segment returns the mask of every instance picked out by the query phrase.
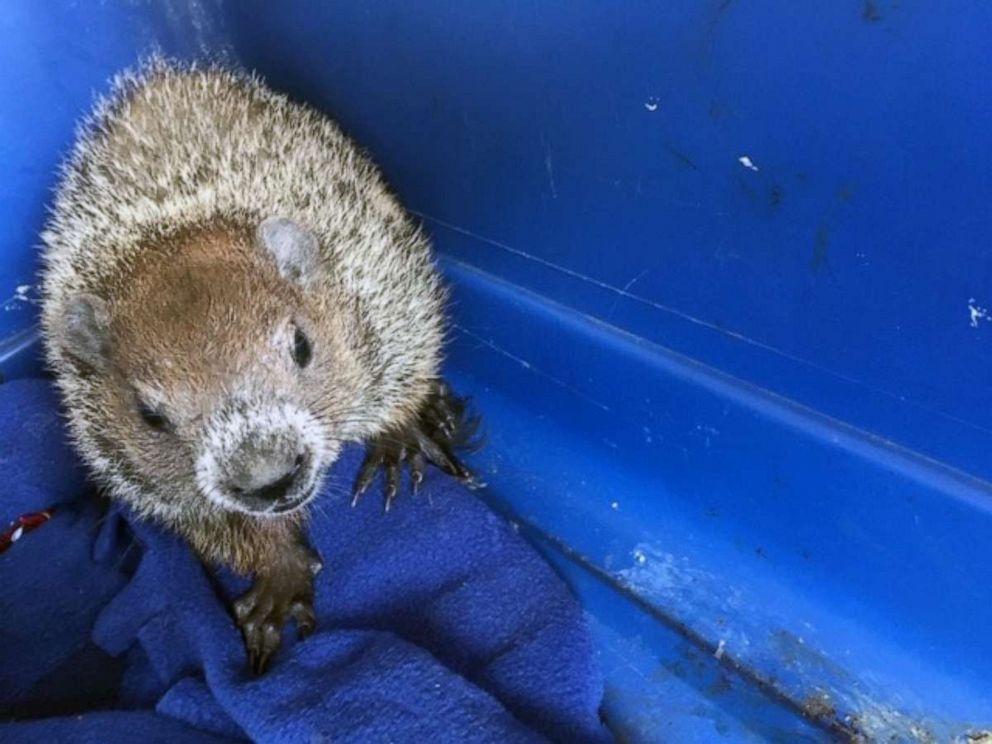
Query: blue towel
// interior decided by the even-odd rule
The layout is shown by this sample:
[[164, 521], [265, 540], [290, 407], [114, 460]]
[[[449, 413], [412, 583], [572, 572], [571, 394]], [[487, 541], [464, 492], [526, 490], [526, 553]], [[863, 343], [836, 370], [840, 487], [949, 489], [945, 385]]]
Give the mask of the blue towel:
[[300, 643], [290, 634], [266, 675], [251, 677], [241, 639], [226, 604], [248, 586], [244, 578], [207, 572], [184, 543], [155, 526], [131, 520], [125, 509], [100, 507], [66, 441], [50, 384], [30, 379], [0, 385], [0, 529], [22, 516], [55, 507], [50, 519], [23, 534], [0, 555], [0, 739], [4, 741], [178, 742], [183, 741], [402, 742], [609, 741], [597, 714], [603, 687], [581, 610], [557, 576], [509, 526], [458, 484], [432, 470], [419, 496], [404, 495], [385, 516], [379, 499], [370, 496], [351, 509], [346, 495], [360, 459], [360, 451], [348, 450], [331, 475], [310, 527], [310, 539], [325, 560], [316, 584], [317, 633]]

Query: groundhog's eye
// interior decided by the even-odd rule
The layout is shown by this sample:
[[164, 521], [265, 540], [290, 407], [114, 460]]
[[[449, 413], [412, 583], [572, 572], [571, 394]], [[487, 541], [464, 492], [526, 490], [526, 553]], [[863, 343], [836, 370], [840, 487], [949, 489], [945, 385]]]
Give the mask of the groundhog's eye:
[[312, 355], [311, 343], [301, 329], [297, 328], [294, 333], [292, 355], [295, 362], [300, 368], [305, 368], [310, 362]]
[[168, 419], [159, 411], [143, 402], [138, 402], [138, 413], [146, 425], [155, 430], [162, 430], [168, 427]]

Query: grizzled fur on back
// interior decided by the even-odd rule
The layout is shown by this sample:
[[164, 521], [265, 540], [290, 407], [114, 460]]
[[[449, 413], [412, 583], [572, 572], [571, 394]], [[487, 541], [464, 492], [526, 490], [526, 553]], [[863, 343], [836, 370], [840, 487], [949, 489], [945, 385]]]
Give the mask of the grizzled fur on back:
[[[366, 439], [402, 427], [418, 410], [438, 372], [442, 335], [442, 293], [427, 242], [385, 186], [376, 169], [328, 118], [265, 87], [257, 78], [215, 67], [196, 68], [156, 60], [116, 79], [112, 92], [83, 127], [67, 164], [44, 235], [43, 320], [48, 355], [68, 409], [70, 427], [84, 458], [113, 495], [128, 501], [140, 512], [179, 526], [213, 518], [239, 532], [240, 522], [196, 490], [210, 457], [195, 459], [197, 437], [221, 451], [224, 438], [207, 424], [220, 398], [242, 401], [232, 409], [248, 423], [253, 400], [264, 397], [277, 423], [318, 441], [321, 455], [332, 459], [340, 441]], [[65, 348], [67, 302], [81, 294], [97, 297], [109, 308], [110, 363], [101, 369], [79, 363]], [[316, 239], [316, 265], [301, 282], [286, 281], [276, 260], [256, 247], [258, 227], [273, 217], [293, 221]], [[291, 347], [294, 327], [304, 328], [313, 342], [313, 361], [302, 374], [291, 373], [277, 350]], [[137, 406], [169, 405], [175, 430], [171, 439], [143, 428]], [[219, 558], [239, 562], [229, 549], [217, 548]], [[274, 391], [287, 396], [285, 405], [271, 400]]]

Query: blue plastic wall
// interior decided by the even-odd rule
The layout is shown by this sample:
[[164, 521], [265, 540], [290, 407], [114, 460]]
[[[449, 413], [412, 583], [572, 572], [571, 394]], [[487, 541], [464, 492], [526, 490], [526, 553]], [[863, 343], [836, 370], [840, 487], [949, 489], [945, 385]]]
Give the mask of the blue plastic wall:
[[16, 0], [0, 10], [0, 157], [6, 165], [0, 184], [0, 299], [0, 370], [22, 375], [32, 360], [34, 247], [55, 165], [71, 140], [72, 126], [108, 75], [154, 45], [183, 57], [222, 51], [336, 117], [373, 155], [434, 238], [453, 289], [450, 374], [485, 413], [491, 443], [476, 461], [490, 484], [487, 496], [541, 547], [582, 597], [602, 646], [609, 717], [621, 737], [633, 741], [960, 741], [992, 726], [992, 565], [992, 423], [992, 262], [992, 60], [988, 40], [992, 8], [987, 2], [874, 0], [816, 3], [720, 0], [691, 3], [512, 2], [332, 3], [197, 2], [39, 4]]

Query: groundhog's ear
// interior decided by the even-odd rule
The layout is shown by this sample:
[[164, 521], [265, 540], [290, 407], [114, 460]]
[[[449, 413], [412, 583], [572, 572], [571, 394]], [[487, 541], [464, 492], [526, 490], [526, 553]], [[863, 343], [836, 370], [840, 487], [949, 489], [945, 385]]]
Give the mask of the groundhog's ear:
[[273, 256], [282, 275], [290, 281], [305, 285], [312, 277], [317, 269], [319, 254], [318, 242], [313, 234], [294, 221], [279, 217], [272, 217], [263, 221], [258, 227], [257, 236], [259, 244]]
[[88, 294], [77, 294], [68, 300], [62, 313], [59, 341], [65, 353], [96, 369], [104, 369], [109, 362], [110, 342], [110, 316], [106, 303], [98, 297]]

